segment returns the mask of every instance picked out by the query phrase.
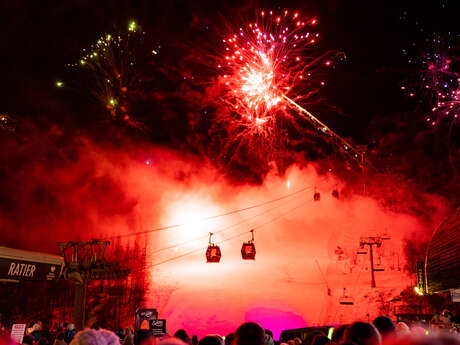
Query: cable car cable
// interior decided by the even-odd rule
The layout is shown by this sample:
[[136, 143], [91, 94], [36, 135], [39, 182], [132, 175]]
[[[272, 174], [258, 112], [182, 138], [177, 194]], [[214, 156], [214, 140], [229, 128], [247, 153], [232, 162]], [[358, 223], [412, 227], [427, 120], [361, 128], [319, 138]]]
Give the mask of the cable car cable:
[[[296, 191], [268, 201], [243, 208], [230, 211], [220, 214], [211, 216], [198, 220], [199, 222], [226, 216], [246, 211], [252, 209], [261, 207], [265, 205], [273, 203], [290, 197], [295, 195], [312, 189], [314, 187], [308, 186]], [[174, 224], [170, 225], [136, 232], [108, 237], [104, 238], [103, 240], [115, 239], [119, 238], [128, 237], [154, 232], [168, 230], [181, 227], [187, 224]], [[321, 181], [326, 179], [325, 176]]]
[[[183, 254], [170, 258], [160, 262], [151, 264], [150, 266], [144, 268], [149, 268], [157, 266], [183, 257], [197, 253], [203, 250], [207, 249], [207, 245], [206, 247], [201, 247], [199, 248]], [[299, 208], [305, 204], [300, 204], [302, 205], [297, 206], [267, 222], [263, 223], [258, 226], [253, 228], [254, 229], [263, 227], [268, 224], [276, 222], [289, 213]], [[240, 233], [233, 236], [217, 242], [214, 243], [218, 244], [221, 244], [225, 242], [227, 242], [248, 233], [247, 232], [247, 231]]]

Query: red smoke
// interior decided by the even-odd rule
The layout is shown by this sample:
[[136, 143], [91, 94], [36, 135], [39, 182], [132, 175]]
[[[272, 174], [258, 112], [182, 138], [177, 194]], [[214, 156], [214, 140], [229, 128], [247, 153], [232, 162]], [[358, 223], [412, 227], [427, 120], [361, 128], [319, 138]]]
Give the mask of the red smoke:
[[[281, 177], [272, 170], [260, 185], [234, 184], [203, 159], [145, 145], [104, 148], [83, 137], [65, 137], [57, 129], [45, 135], [29, 136], [27, 140], [9, 139], [3, 141], [1, 160], [9, 163], [2, 168], [0, 222], [3, 245], [55, 252], [57, 241], [80, 240], [94, 238], [121, 239], [122, 243], [133, 242], [146, 243], [147, 267], [130, 267], [135, 272], [144, 271], [150, 288], [145, 297], [145, 307], [158, 308], [161, 318], [166, 318], [170, 333], [181, 327], [201, 336], [211, 332], [225, 334], [245, 320], [254, 320], [273, 330], [277, 336], [282, 329], [315, 324], [332, 324], [363, 318], [368, 312], [373, 318], [381, 307], [379, 294], [395, 295], [414, 282], [404, 271], [403, 239], [410, 234], [427, 232], [426, 220], [384, 209], [378, 200], [344, 191], [349, 187], [332, 175], [320, 177], [312, 165], [300, 164], [293, 166]], [[391, 237], [375, 254], [376, 260], [386, 271], [376, 273], [377, 289], [370, 289], [369, 255], [355, 255], [361, 236], [374, 236], [385, 233]], [[204, 256], [208, 235], [211, 231], [216, 233], [214, 241], [221, 246], [223, 256], [220, 264], [206, 264]], [[255, 229], [256, 261], [242, 261], [240, 254], [241, 243], [250, 239], [249, 229]], [[355, 305], [348, 308], [338, 303], [345, 287], [347, 296], [354, 298]], [[210, 217], [255, 205], [262, 206], [220, 217]], [[321, 193], [321, 201], [313, 201], [314, 187]], [[338, 199], [330, 194], [337, 184], [340, 195]], [[157, 229], [172, 224], [183, 225], [163, 230]], [[264, 204], [281, 196], [286, 198]], [[338, 247], [344, 252], [339, 258]]]

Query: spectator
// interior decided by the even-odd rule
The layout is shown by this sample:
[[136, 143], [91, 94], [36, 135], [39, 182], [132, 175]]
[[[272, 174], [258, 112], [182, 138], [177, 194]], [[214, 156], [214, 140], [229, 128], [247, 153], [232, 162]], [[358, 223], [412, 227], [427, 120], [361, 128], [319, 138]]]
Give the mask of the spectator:
[[199, 341], [199, 345], [224, 345], [224, 341], [223, 340], [220, 336], [214, 335], [207, 335]]
[[311, 345], [325, 345], [330, 344], [330, 341], [328, 337], [322, 334], [318, 334], [314, 336], [312, 340]]
[[382, 341], [386, 341], [395, 336], [396, 336], [396, 328], [393, 322], [389, 317], [385, 316], [379, 316], [373, 321], [373, 325], [377, 328], [382, 338]]
[[32, 328], [30, 334], [34, 339], [35, 342], [38, 342], [40, 340], [41, 334], [41, 328], [40, 324], [36, 323], [32, 326]]
[[124, 339], [123, 327], [119, 327], [117, 331], [115, 332], [116, 334], [120, 339], [120, 340]]
[[225, 338], [225, 345], [232, 345], [233, 341], [235, 337], [235, 334], [233, 333], [229, 333]]
[[192, 337], [192, 345], [198, 345], [198, 338], [196, 334], [195, 333]]
[[236, 331], [235, 340], [235, 345], [264, 345], [265, 341], [265, 334], [263, 329], [257, 323], [251, 322], [246, 322], [239, 327]]
[[180, 339], [185, 343], [187, 344], [191, 344], [191, 340], [187, 332], [183, 329], [178, 329], [174, 335], [174, 337], [176, 337]]
[[274, 341], [272, 337], [269, 333], [265, 333], [265, 345], [274, 345]]
[[274, 338], [274, 336], [272, 331], [268, 329], [266, 329], [264, 330], [265, 334], [266, 334], [270, 335], [273, 340]]
[[56, 338], [54, 342], [54, 345], [67, 345], [67, 344], [64, 340], [64, 333], [62, 332], [60, 332]]
[[68, 344], [70, 344], [74, 337], [76, 333], [75, 326], [74, 324], [70, 323], [66, 325], [68, 326], [67, 327], [66, 330], [64, 334], [64, 341]]
[[372, 324], [365, 322], [355, 322], [349, 326], [346, 330], [344, 336], [344, 342], [351, 342], [357, 345], [376, 345], [381, 344], [381, 337], [377, 329]]
[[404, 322], [400, 322], [396, 325], [396, 329], [397, 335], [402, 336], [411, 334], [410, 333], [410, 329], [408, 325]]
[[79, 332], [73, 337], [73, 339], [69, 345], [120, 345], [120, 341], [117, 335], [110, 331], [102, 329], [98, 330], [91, 329], [87, 329]]
[[34, 345], [34, 340], [33, 336], [29, 335], [27, 335], [23, 337], [23, 339], [22, 344], [29, 345]]
[[331, 339], [331, 342], [335, 344], [338, 344], [342, 342], [344, 334], [346, 330], [349, 325], [347, 324], [343, 324], [345, 325], [338, 326], [335, 328], [334, 328]]

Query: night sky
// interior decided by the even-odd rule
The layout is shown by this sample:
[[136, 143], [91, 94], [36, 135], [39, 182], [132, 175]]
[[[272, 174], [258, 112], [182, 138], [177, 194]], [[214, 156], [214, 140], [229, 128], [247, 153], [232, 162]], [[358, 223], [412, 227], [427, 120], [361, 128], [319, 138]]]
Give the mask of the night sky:
[[[7, 114], [19, 123], [30, 123], [40, 128], [48, 128], [56, 123], [65, 133], [85, 133], [99, 141], [124, 140], [139, 140], [200, 153], [200, 148], [190, 144], [191, 130], [187, 117], [188, 105], [177, 94], [182, 65], [194, 55], [193, 47], [209, 44], [222, 18], [248, 17], [257, 9], [293, 8], [319, 18], [321, 36], [319, 49], [344, 52], [347, 58], [328, 71], [326, 88], [321, 91], [321, 103], [313, 108], [330, 127], [358, 144], [371, 144], [374, 165], [382, 171], [400, 174], [430, 192], [436, 191], [450, 198], [458, 177], [458, 161], [452, 162], [452, 138], [458, 139], [447, 125], [436, 130], [427, 127], [423, 119], [428, 107], [422, 96], [410, 99], [400, 89], [401, 84], [417, 75], [417, 65], [408, 63], [408, 56], [401, 53], [406, 48], [415, 59], [422, 59], [427, 40], [435, 31], [443, 34], [459, 32], [455, 1], [408, 2], [392, 1], [329, 1], [263, 1], [251, 3], [243, 1], [97, 1], [3, 2], [1, 10], [3, 19], [0, 33], [3, 49], [1, 60], [2, 90], [2, 102], [0, 112]], [[144, 109], [144, 114], [151, 114], [143, 131], [125, 130], [120, 134], [118, 124], [108, 124], [103, 108], [80, 91], [56, 89], [54, 82], [68, 78], [67, 64], [78, 60], [82, 50], [104, 33], [116, 31], [125, 27], [130, 20], [136, 20], [145, 32], [148, 44], [162, 46], [159, 71], [162, 75], [152, 87], [153, 92], [167, 93], [167, 107], [154, 104]], [[310, 153], [307, 159], [315, 160], [316, 156]]]

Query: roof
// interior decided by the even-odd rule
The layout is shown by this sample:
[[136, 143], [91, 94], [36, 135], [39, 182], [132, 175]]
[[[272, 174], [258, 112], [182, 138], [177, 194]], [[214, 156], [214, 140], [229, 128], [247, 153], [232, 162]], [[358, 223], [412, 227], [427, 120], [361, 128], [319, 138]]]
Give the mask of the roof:
[[47, 264], [63, 265], [64, 261], [61, 256], [44, 253], [36, 252], [29, 251], [16, 249], [0, 246], [0, 258], [4, 258], [11, 259], [37, 262]]
[[460, 207], [456, 212], [445, 220], [439, 227], [434, 234], [428, 249], [426, 264], [427, 286], [429, 293], [444, 291], [451, 289], [460, 288]]

